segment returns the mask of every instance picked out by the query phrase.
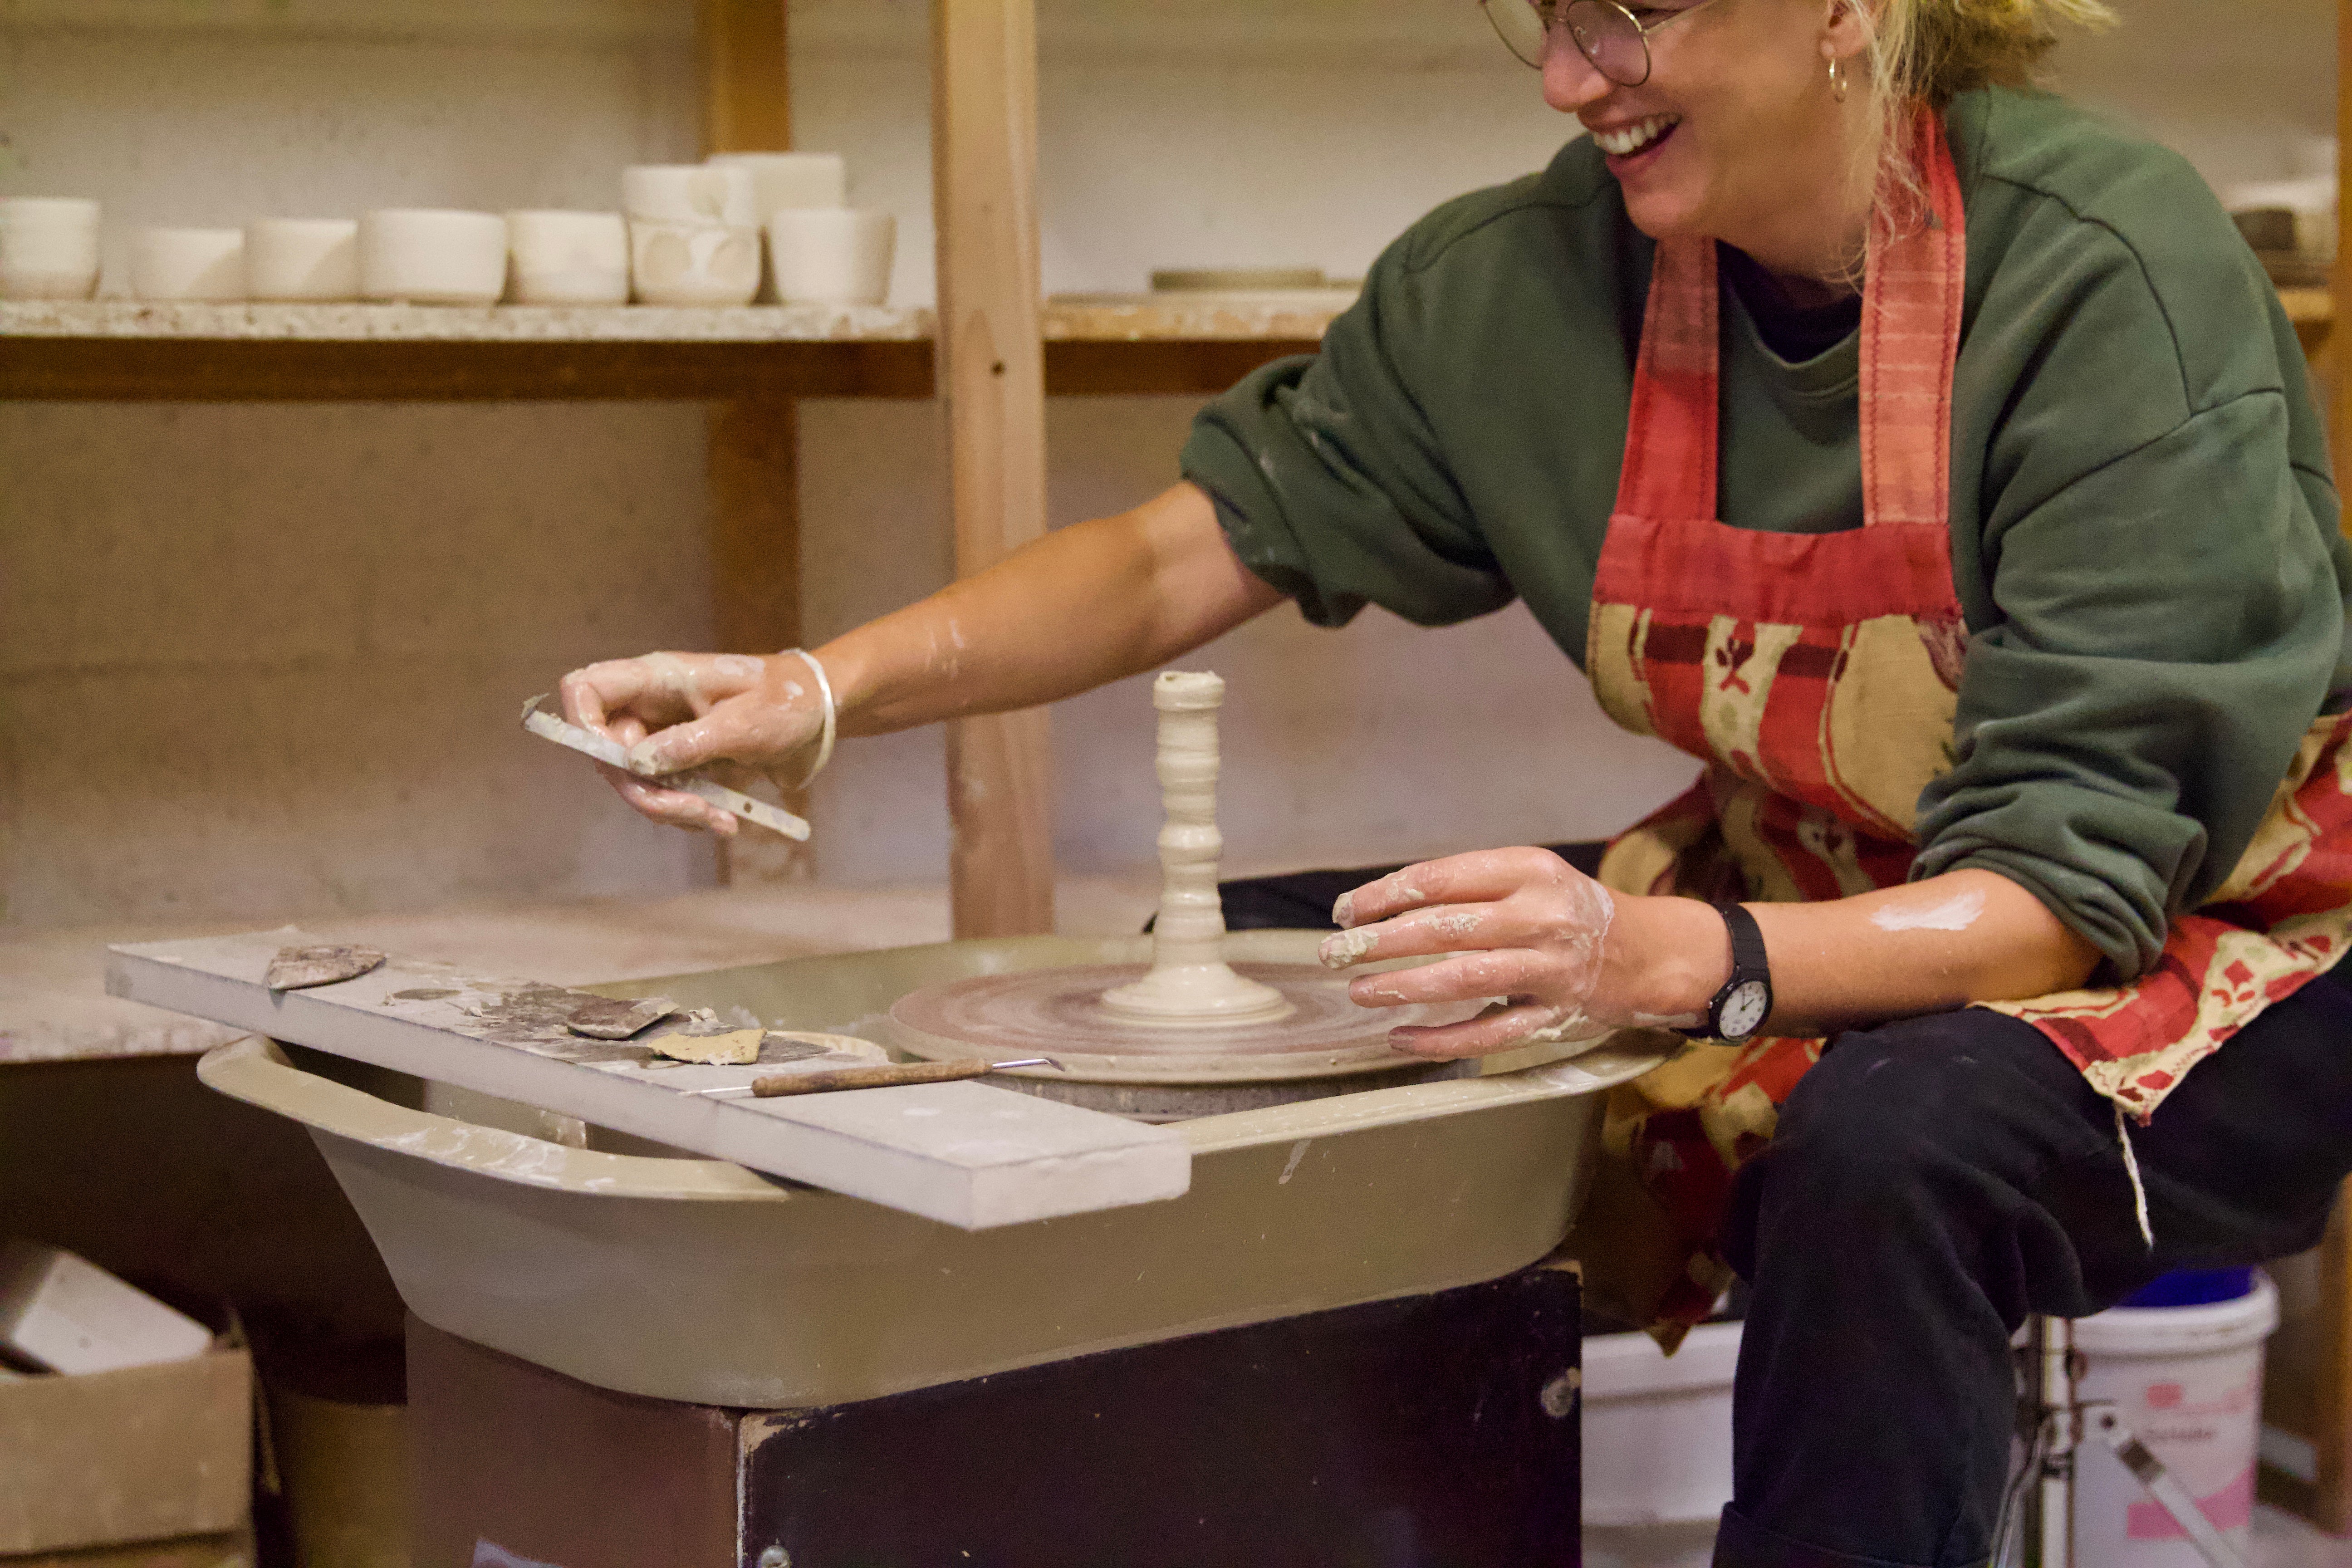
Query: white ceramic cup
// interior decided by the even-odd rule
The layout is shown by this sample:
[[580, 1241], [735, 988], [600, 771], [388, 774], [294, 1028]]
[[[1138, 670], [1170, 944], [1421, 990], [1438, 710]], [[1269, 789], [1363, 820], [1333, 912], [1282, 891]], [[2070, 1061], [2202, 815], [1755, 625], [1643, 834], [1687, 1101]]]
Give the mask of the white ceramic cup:
[[253, 221], [245, 229], [246, 297], [257, 301], [349, 301], [360, 296], [356, 220], [344, 218], [274, 218]]
[[505, 289], [509, 237], [504, 218], [496, 214], [441, 209], [381, 209], [362, 215], [358, 239], [361, 292], [367, 300], [435, 305], [486, 305], [495, 303]]
[[0, 200], [0, 299], [83, 300], [95, 294], [100, 274], [100, 203], [88, 199], [28, 197]]
[[[808, 207], [838, 208], [845, 205], [846, 174], [844, 161], [839, 154], [817, 153], [732, 153], [712, 154], [706, 163], [737, 166], [748, 171], [753, 182], [755, 212], [761, 226], [776, 211]], [[772, 303], [780, 299], [772, 264], [764, 267], [758, 300]]]
[[819, 153], [734, 153], [712, 154], [707, 161], [709, 164], [740, 166], [751, 174], [756, 212], [761, 222], [774, 212], [790, 208], [820, 207], [838, 208], [845, 205], [846, 169], [840, 154]]
[[510, 262], [508, 293], [516, 302], [532, 304], [623, 304], [630, 296], [630, 251], [626, 225], [617, 213], [526, 210], [506, 214]]
[[748, 304], [761, 283], [761, 235], [758, 227], [665, 223], [632, 217], [629, 221], [633, 285], [637, 300], [655, 305], [727, 306]]
[[243, 229], [149, 227], [134, 236], [131, 260], [132, 294], [138, 299], [154, 300], [236, 300], [246, 297]]
[[880, 305], [887, 299], [895, 252], [895, 218], [891, 213], [877, 209], [805, 209], [781, 210], [771, 216], [767, 226], [778, 292], [784, 302], [845, 305]]
[[751, 171], [739, 164], [630, 165], [623, 170], [623, 205], [629, 219], [755, 228], [761, 221]]

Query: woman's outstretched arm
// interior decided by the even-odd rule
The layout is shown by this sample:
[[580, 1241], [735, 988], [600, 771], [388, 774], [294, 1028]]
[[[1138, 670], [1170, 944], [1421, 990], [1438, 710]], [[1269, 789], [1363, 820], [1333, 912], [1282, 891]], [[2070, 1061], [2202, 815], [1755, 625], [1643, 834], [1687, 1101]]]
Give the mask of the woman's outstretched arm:
[[[814, 651], [835, 692], [841, 735], [873, 735], [956, 717], [1014, 710], [1055, 700], [1166, 662], [1272, 607], [1282, 596], [1242, 565], [1227, 543], [1206, 492], [1187, 482], [1128, 512], [1068, 527], [1033, 542], [991, 569], [844, 635]], [[656, 653], [591, 666], [564, 677], [560, 691], [569, 719], [619, 739], [646, 764], [666, 773], [722, 762], [782, 771], [818, 736], [823, 708], [813, 673], [800, 658], [773, 655]], [[731, 834], [735, 820], [692, 795], [607, 767], [606, 779], [640, 812], [656, 821]]]

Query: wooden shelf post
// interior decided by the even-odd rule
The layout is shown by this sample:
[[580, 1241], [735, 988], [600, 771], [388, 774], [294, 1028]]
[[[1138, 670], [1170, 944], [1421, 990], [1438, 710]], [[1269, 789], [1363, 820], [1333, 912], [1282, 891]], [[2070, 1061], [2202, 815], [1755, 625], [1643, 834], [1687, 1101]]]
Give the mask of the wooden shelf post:
[[[802, 642], [797, 402], [788, 392], [741, 395], [712, 405], [707, 423], [713, 643], [721, 651], [770, 654]], [[791, 131], [785, 0], [701, 0], [698, 15], [704, 152], [774, 151], [790, 147]], [[812, 859], [803, 847], [754, 834], [719, 845], [718, 871], [722, 884], [793, 879], [808, 876]], [[785, 803], [796, 814], [805, 814], [807, 803], [795, 791]]]
[[[946, 405], [956, 568], [961, 576], [982, 571], [1045, 531], [1044, 365], [1036, 197], [1036, 58], [1034, 0], [933, 0], [933, 166], [939, 300], [935, 361], [939, 395]], [[953, 929], [958, 937], [1047, 933], [1053, 923], [1050, 736], [1044, 710], [958, 721], [948, 738]]]

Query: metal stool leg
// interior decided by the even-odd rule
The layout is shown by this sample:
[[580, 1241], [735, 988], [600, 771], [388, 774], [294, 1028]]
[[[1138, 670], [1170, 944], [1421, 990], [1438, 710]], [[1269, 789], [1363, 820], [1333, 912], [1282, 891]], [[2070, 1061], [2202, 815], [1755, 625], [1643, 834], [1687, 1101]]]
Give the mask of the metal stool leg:
[[2011, 1490], [1995, 1540], [1995, 1564], [2005, 1563], [2014, 1525], [2008, 1514], [2023, 1497], [2025, 1479], [2032, 1479], [2036, 1519], [2037, 1568], [2072, 1568], [2076, 1457], [2086, 1431], [2113, 1451], [2150, 1496], [2172, 1516], [2213, 1568], [2246, 1568], [2242, 1558], [2164, 1466], [2123, 1423], [2112, 1403], [2084, 1404], [2079, 1397], [2072, 1321], [2053, 1317], [2035, 1317], [2029, 1327], [2028, 1372], [2033, 1398], [2025, 1473]]

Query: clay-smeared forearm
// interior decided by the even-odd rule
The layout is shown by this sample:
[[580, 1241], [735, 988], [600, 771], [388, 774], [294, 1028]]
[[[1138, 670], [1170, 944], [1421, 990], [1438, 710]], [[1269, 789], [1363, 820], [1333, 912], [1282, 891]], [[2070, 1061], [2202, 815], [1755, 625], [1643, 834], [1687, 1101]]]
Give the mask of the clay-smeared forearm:
[[1234, 558], [1205, 493], [1184, 483], [1128, 513], [1074, 525], [1040, 539], [983, 573], [839, 637], [817, 650], [835, 683], [844, 735], [871, 735], [956, 717], [1019, 709], [1062, 699], [1164, 663], [1273, 606], [1281, 596]]
[[[1442, 1027], [1395, 1031], [1398, 1047], [1438, 1057], [1483, 1055], [1542, 1039], [1583, 1040], [1625, 1026], [1696, 1027], [1730, 972], [1730, 947], [1721, 916], [1696, 900], [1612, 894], [1547, 850], [1518, 848], [1481, 852], [1410, 866], [1343, 896], [1333, 916], [1344, 931], [1323, 944], [1324, 962], [1337, 968], [1391, 958], [1455, 954], [1423, 967], [1355, 979], [1349, 994], [1368, 1007], [1505, 997], [1477, 1019]], [[1805, 1037], [1987, 1001], [2023, 999], [2083, 985], [2099, 955], [2028, 890], [1992, 871], [1968, 868], [1901, 888], [1811, 904], [1748, 904], [1763, 932], [1776, 997], [1766, 1032]]]

